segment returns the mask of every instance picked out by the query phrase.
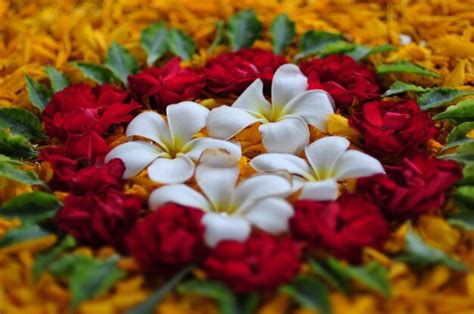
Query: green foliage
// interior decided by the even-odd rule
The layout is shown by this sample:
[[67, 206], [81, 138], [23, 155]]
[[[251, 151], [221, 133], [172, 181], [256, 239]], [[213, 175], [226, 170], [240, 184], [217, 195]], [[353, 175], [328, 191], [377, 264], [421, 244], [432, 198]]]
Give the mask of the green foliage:
[[136, 73], [139, 69], [139, 64], [135, 57], [126, 49], [114, 41], [109, 48], [105, 58], [104, 65], [107, 68], [113, 73], [115, 77], [121, 81], [125, 86], [128, 86], [128, 76]]
[[47, 74], [51, 84], [52, 91], [55, 93], [60, 91], [67, 87], [69, 84], [67, 77], [66, 77], [56, 69], [49, 65], [45, 67], [46, 74]]
[[13, 158], [20, 159], [29, 159], [37, 156], [37, 151], [33, 147], [31, 143], [23, 136], [18, 134], [14, 134], [6, 131], [0, 131], [0, 154], [8, 156]]
[[388, 90], [384, 93], [383, 97], [386, 97], [394, 95], [399, 94], [410, 92], [424, 92], [428, 90], [424, 88], [423, 87], [412, 84], [406, 83], [401, 81], [397, 81], [391, 85]]
[[100, 84], [112, 83], [115, 81], [114, 74], [107, 68], [101, 65], [92, 63], [84, 62], [74, 62], [73, 64], [78, 68], [79, 68], [84, 76]]
[[173, 29], [169, 31], [168, 39], [167, 43], [169, 48], [171, 52], [179, 57], [184, 60], [190, 60], [192, 57], [196, 49], [196, 45], [193, 39], [187, 34], [180, 30], [176, 29]]
[[460, 98], [470, 95], [474, 94], [474, 90], [460, 90], [448, 88], [440, 87], [442, 88], [434, 88], [420, 96], [417, 101], [421, 109], [425, 110], [442, 106], [444, 106]]
[[280, 288], [280, 292], [287, 294], [293, 298], [297, 303], [304, 307], [319, 311], [318, 313], [325, 314], [330, 314], [331, 310], [329, 296], [329, 292], [326, 286], [316, 279], [312, 277], [306, 276], [297, 276], [291, 284], [282, 286]]
[[168, 49], [167, 43], [168, 37], [168, 29], [165, 22], [163, 21], [156, 23], [152, 24], [148, 27], [142, 30], [140, 40], [141, 47], [144, 49], [147, 55], [147, 64], [149, 68], [159, 59], [165, 54]]
[[474, 121], [474, 99], [467, 99], [460, 102], [455, 105], [449, 106], [445, 111], [438, 114], [433, 117], [434, 120], [446, 120], [444, 119], [450, 120], [456, 123], [460, 123], [465, 122]]
[[20, 135], [29, 140], [36, 139], [44, 139], [45, 137], [41, 130], [41, 123], [35, 115], [28, 111], [22, 108], [16, 107], [8, 107], [4, 108], [0, 108], [0, 130], [8, 130], [12, 133]]
[[47, 88], [47, 87], [41, 84], [37, 81], [32, 78], [27, 74], [24, 75], [26, 84], [26, 88], [28, 93], [28, 98], [32, 104], [34, 106], [39, 109], [40, 112], [42, 112], [48, 103], [51, 97], [51, 92]]
[[398, 61], [391, 64], [383, 64], [379, 65], [376, 69], [378, 74], [401, 73], [412, 74], [424, 76], [428, 76], [436, 78], [440, 78], [439, 74], [431, 71], [419, 65], [417, 65], [407, 61]]
[[14, 245], [19, 244], [26, 241], [36, 240], [43, 237], [50, 235], [50, 233], [46, 231], [37, 225], [26, 225], [18, 228], [10, 229], [0, 238], [0, 248], [3, 248]]
[[243, 48], [251, 47], [255, 41], [255, 40], [259, 38], [262, 29], [262, 25], [253, 10], [243, 10], [231, 17], [228, 23], [227, 28], [226, 34], [231, 46], [232, 50], [236, 51]]
[[296, 34], [295, 23], [289, 19], [288, 15], [284, 14], [280, 14], [273, 19], [270, 29], [273, 46], [273, 51], [277, 54], [281, 54], [285, 52], [288, 47], [292, 42]]
[[48, 218], [51, 218], [62, 205], [55, 195], [37, 191], [34, 192], [24, 193], [9, 201], [0, 208], [0, 216], [11, 219], [14, 218], [19, 218], [23, 225], [36, 224]]

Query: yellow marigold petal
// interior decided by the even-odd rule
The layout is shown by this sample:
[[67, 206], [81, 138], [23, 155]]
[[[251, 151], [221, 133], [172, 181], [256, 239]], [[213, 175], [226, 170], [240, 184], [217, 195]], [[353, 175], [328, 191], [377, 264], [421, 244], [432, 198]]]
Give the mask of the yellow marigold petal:
[[328, 134], [333, 135], [341, 136], [346, 138], [353, 142], [357, 142], [360, 138], [360, 133], [355, 129], [349, 126], [348, 119], [338, 114], [331, 114], [328, 118], [327, 124]]
[[419, 219], [417, 226], [417, 230], [423, 238], [428, 244], [447, 252], [452, 252], [456, 247], [460, 240], [461, 236], [459, 230], [455, 229], [450, 225], [443, 219], [438, 217], [430, 216], [424, 216]]

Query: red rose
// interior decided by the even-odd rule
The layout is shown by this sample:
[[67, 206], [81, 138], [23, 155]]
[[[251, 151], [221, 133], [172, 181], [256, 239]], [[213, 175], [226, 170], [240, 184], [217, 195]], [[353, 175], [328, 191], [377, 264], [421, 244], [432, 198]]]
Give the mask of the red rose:
[[220, 55], [209, 61], [203, 71], [206, 77], [207, 83], [207, 89], [214, 93], [224, 95], [232, 93], [238, 95], [244, 91], [252, 82], [259, 78], [263, 81], [266, 90], [270, 89], [272, 79], [275, 71], [282, 65], [287, 63], [285, 58], [268, 51], [260, 49], [242, 49], [236, 52], [233, 52]]
[[400, 163], [395, 166], [385, 166], [387, 175], [381, 174], [370, 177], [362, 178], [358, 180], [357, 185], [358, 189], [370, 192], [374, 199], [381, 208], [389, 217], [397, 219], [411, 219], [429, 211], [438, 208], [443, 205], [446, 191], [450, 189], [456, 181], [462, 178], [462, 174], [459, 165], [453, 161], [437, 159], [420, 153], [408, 158], [404, 158]]
[[300, 264], [301, 251], [300, 246], [296, 244], [288, 238], [278, 239], [267, 234], [261, 233], [254, 234], [244, 243], [236, 241], [221, 241], [211, 252], [204, 264], [206, 270], [211, 278], [222, 280], [236, 292], [243, 292], [255, 290], [271, 289], [276, 287], [283, 283], [291, 281], [298, 271]]
[[176, 56], [160, 68], [154, 67], [143, 71], [135, 75], [128, 76], [131, 91], [143, 100], [150, 99], [152, 107], [156, 107], [160, 112], [164, 113], [167, 105], [176, 103], [187, 100], [193, 100], [198, 97], [200, 91], [204, 88], [205, 84], [204, 76], [199, 71], [189, 68], [180, 67], [180, 59]]
[[391, 101], [375, 101], [364, 104], [362, 111], [353, 115], [349, 119], [350, 125], [356, 128], [363, 134], [364, 140], [364, 147], [367, 152], [379, 158], [396, 158], [416, 148], [427, 140], [436, 136], [437, 130], [434, 126], [434, 123], [427, 112], [421, 111], [415, 101], [409, 100], [395, 102]]
[[295, 203], [295, 213], [290, 222], [291, 233], [296, 239], [308, 241], [311, 246], [316, 247], [320, 246], [329, 250], [340, 258], [345, 258], [351, 261], [356, 262], [360, 261], [362, 250], [365, 246], [380, 248], [389, 235], [389, 227], [380, 212], [379, 208], [374, 204], [370, 198], [362, 194], [345, 194], [335, 201], [327, 202], [308, 200], [300, 200]]
[[308, 78], [308, 89], [322, 89], [331, 94], [335, 101], [337, 106], [345, 107], [354, 103], [361, 104], [369, 100], [379, 98], [379, 87], [376, 81], [376, 77], [372, 70], [365, 66], [357, 62], [349, 56], [341, 55], [332, 55], [322, 59], [315, 59], [301, 63], [301, 70]]
[[122, 250], [124, 237], [133, 226], [139, 216], [141, 205], [141, 201], [135, 197], [125, 195], [121, 192], [111, 189], [105, 194], [96, 195], [92, 192], [82, 196], [78, 196], [71, 194], [64, 200], [64, 205], [56, 214], [54, 219], [55, 223], [59, 230], [70, 234], [77, 239], [80, 243], [94, 247], [99, 247], [103, 245], [112, 245]]
[[127, 245], [131, 254], [137, 261], [145, 272], [168, 272], [179, 268], [187, 264], [201, 260], [206, 250], [203, 239], [203, 235], [205, 227], [201, 224], [201, 219], [205, 212], [201, 210], [169, 203], [161, 207], [137, 223], [135, 227], [127, 238]]

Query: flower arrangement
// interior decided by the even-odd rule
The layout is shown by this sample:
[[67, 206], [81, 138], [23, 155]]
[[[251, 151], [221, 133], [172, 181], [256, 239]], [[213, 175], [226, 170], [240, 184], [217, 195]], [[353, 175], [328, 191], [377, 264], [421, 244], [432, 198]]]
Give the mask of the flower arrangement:
[[[274, 14], [269, 22], [248, 8], [212, 25], [211, 40], [201, 47], [187, 32], [164, 21], [144, 26], [140, 31], [140, 50], [111, 41], [102, 63], [92, 58], [76, 59], [70, 64], [74, 76], [50, 66], [44, 68], [50, 84], [25, 74], [27, 106], [0, 106], [0, 179], [2, 183], [0, 227], [0, 311], [42, 313], [48, 308], [54, 313], [308, 313], [408, 313], [422, 313], [436, 302], [423, 295], [406, 295], [416, 287], [448, 299], [447, 305], [432, 311], [460, 313], [473, 311], [472, 236], [473, 226], [472, 160], [474, 119], [471, 88], [453, 88], [457, 66], [444, 82], [437, 67], [402, 57], [410, 52], [406, 45], [367, 46], [338, 32], [311, 27], [302, 33], [288, 13]], [[411, 310], [412, 303], [399, 300], [414, 300], [422, 305]], [[25, 268], [28, 280], [21, 278]]]

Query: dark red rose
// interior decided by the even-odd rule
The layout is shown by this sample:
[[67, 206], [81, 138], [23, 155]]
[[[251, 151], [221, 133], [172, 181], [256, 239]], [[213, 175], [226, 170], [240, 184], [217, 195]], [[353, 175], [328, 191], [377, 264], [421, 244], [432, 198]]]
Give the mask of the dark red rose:
[[131, 254], [137, 261], [143, 270], [152, 273], [172, 271], [190, 263], [200, 261], [207, 250], [204, 243], [203, 238], [205, 227], [200, 223], [204, 212], [201, 210], [169, 203], [159, 208], [154, 212], [138, 222], [133, 230], [127, 238], [127, 245]]
[[462, 178], [462, 173], [458, 164], [453, 161], [438, 159], [419, 153], [409, 158], [405, 158], [395, 166], [385, 166], [387, 175], [381, 174], [370, 177], [360, 178], [357, 183], [358, 189], [370, 192], [376, 202], [388, 217], [395, 219], [413, 219], [431, 210], [438, 208], [444, 204], [445, 196], [446, 191], [450, 189], [456, 181]]
[[395, 159], [403, 155], [416, 148], [427, 140], [436, 136], [437, 132], [433, 122], [428, 113], [420, 110], [416, 102], [411, 100], [406, 100], [397, 102], [389, 101], [376, 101], [367, 103], [363, 105], [362, 111], [353, 115], [349, 119], [350, 125], [356, 128], [363, 134], [365, 151], [377, 157]]
[[287, 238], [279, 239], [263, 233], [253, 234], [246, 242], [242, 243], [238, 241], [221, 241], [211, 252], [204, 264], [206, 270], [211, 278], [221, 280], [231, 287], [235, 292], [242, 292], [275, 288], [281, 284], [291, 281], [298, 271], [300, 264], [301, 250], [300, 246]]
[[373, 71], [367, 67], [357, 62], [349, 56], [341, 55], [332, 55], [322, 59], [314, 59], [300, 64], [302, 72], [308, 77], [308, 89], [323, 89], [332, 95], [338, 107], [344, 107], [349, 106], [354, 103], [361, 104], [367, 101], [379, 98], [379, 93], [380, 89], [376, 81], [376, 77]]
[[94, 88], [85, 84], [76, 84], [68, 87], [54, 95], [43, 112], [43, 120], [45, 124], [45, 131], [51, 137], [55, 137], [65, 143], [71, 136], [81, 137], [93, 132], [100, 136], [113, 124], [121, 123], [130, 121], [133, 117], [130, 113], [140, 107], [135, 101], [128, 101], [128, 93], [110, 85], [103, 85]]
[[164, 113], [167, 105], [176, 103], [187, 100], [193, 100], [198, 97], [205, 84], [205, 79], [203, 74], [194, 69], [180, 67], [180, 59], [176, 56], [160, 68], [154, 67], [143, 71], [135, 75], [128, 76], [131, 91], [144, 101], [150, 99], [151, 105]]
[[128, 196], [116, 190], [111, 189], [105, 194], [96, 194], [92, 192], [82, 196], [78, 196], [71, 194], [64, 200], [64, 205], [56, 214], [54, 219], [55, 223], [59, 230], [70, 234], [74, 237], [82, 244], [94, 247], [99, 247], [103, 245], [111, 245], [121, 250], [124, 248], [124, 237], [130, 230], [138, 219], [141, 207], [141, 200], [133, 196]]
[[239, 95], [254, 81], [259, 78], [263, 81], [265, 88], [269, 91], [274, 73], [281, 65], [287, 63], [286, 59], [269, 51], [258, 49], [249, 49], [245, 48], [238, 51], [224, 54], [218, 56], [209, 61], [203, 71], [206, 77], [207, 89], [212, 92], [220, 95], [235, 94]]
[[353, 262], [359, 262], [361, 257], [362, 249], [367, 246], [371, 247], [380, 248], [389, 235], [389, 228], [379, 209], [367, 195], [361, 194], [344, 194], [335, 201], [326, 202], [309, 200], [300, 200], [295, 203], [295, 214], [290, 221], [291, 231], [292, 235], [297, 239], [307, 241], [310, 246], [315, 247], [320, 247], [330, 250], [336, 257], [348, 259]]

